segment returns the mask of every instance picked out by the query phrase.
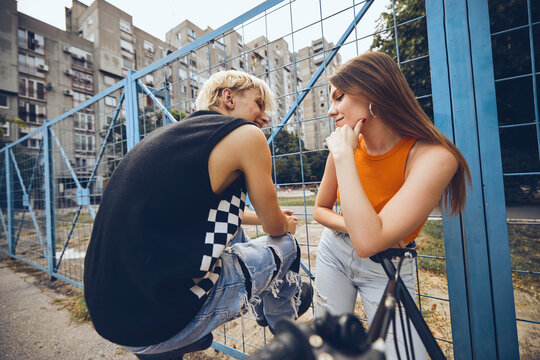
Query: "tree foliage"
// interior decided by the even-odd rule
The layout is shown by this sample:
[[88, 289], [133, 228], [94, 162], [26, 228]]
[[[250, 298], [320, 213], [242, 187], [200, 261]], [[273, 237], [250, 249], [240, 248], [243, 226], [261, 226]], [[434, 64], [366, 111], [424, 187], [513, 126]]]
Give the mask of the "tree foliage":
[[[127, 140], [126, 122], [124, 117], [118, 117], [107, 138], [105, 138], [110, 124], [106, 124], [100, 132], [100, 135], [107, 144], [109, 155], [115, 158], [114, 160], [109, 162], [107, 169], [107, 177], [111, 176], [115, 168], [127, 152], [127, 148], [126, 144]], [[146, 106], [145, 108], [139, 111], [139, 116], [138, 120], [140, 133], [144, 136], [157, 128], [162, 127], [166, 115], [161, 111], [156, 111], [155, 106]], [[173, 109], [169, 112], [177, 121], [183, 119], [187, 116], [185, 112]]]
[[290, 184], [306, 182], [316, 182], [321, 180], [328, 154], [328, 150], [305, 152], [303, 141], [294, 134], [283, 129], [274, 137], [273, 143], [269, 145], [274, 154], [275, 180], [276, 184]]
[[[5, 125], [7, 123], [12, 123], [16, 124], [18, 128], [26, 129], [27, 126], [23, 119], [16, 117], [10, 118], [5, 115], [6, 114], [0, 113], [0, 123], [1, 125]], [[0, 148], [3, 148], [7, 143], [5, 139], [5, 134], [4, 129], [0, 127]]]
[[[495, 79], [514, 78], [496, 82], [496, 90], [499, 125], [515, 125], [535, 122], [532, 78], [523, 76], [531, 72], [531, 64], [529, 30], [526, 26], [528, 22], [526, 2], [519, 0], [489, 0], [491, 33], [498, 33], [492, 37], [492, 48]], [[423, 98], [419, 100], [426, 113], [433, 119], [431, 92], [431, 84], [425, 8], [425, 2], [421, 0], [397, 0], [395, 4], [395, 25], [391, 2], [378, 20], [376, 32], [370, 50], [384, 52], [401, 62], [401, 68], [415, 95]], [[500, 136], [503, 173], [509, 173], [540, 172], [540, 160], [536, 130], [533, 125], [514, 128], [500, 128]], [[522, 176], [504, 176], [505, 195], [507, 203], [537, 201], [540, 190], [540, 176], [524, 175]], [[540, 6], [533, 6], [533, 23], [540, 21]], [[540, 24], [533, 27], [533, 36], [540, 39]], [[540, 61], [537, 57], [537, 68], [540, 67]], [[502, 31], [513, 28], [517, 29], [510, 31]], [[398, 42], [396, 46], [396, 30]]]

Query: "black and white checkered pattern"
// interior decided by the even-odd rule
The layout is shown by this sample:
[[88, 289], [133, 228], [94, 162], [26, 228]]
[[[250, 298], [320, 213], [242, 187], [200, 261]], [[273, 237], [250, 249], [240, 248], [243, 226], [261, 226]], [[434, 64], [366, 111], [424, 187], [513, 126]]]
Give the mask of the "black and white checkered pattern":
[[222, 264], [221, 263], [221, 259], [217, 259], [213, 268], [212, 271], [208, 271], [202, 278], [193, 279], [194, 285], [189, 289], [200, 299], [208, 294], [211, 290], [219, 278], [221, 271]]
[[226, 200], [221, 200], [215, 209], [210, 209], [207, 221], [207, 229], [205, 241], [205, 249], [200, 268], [201, 274], [200, 278], [193, 279], [194, 285], [190, 290], [200, 298], [204, 296], [210, 291], [217, 280], [221, 271], [221, 262], [219, 258], [226, 247], [234, 237], [242, 221], [246, 199], [246, 195], [244, 191], [240, 191], [240, 194], [232, 195], [230, 201]]

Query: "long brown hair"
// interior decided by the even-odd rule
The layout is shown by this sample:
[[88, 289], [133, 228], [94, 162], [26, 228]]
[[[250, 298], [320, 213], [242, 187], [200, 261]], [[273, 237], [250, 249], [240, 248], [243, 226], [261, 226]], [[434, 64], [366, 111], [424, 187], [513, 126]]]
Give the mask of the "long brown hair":
[[444, 145], [455, 157], [459, 164], [457, 170], [445, 191], [443, 197], [445, 209], [455, 216], [462, 211], [465, 205], [467, 184], [471, 186], [471, 176], [466, 160], [456, 146], [437, 129], [420, 106], [400, 69], [390, 56], [379, 52], [368, 52], [349, 60], [342, 66], [329, 78], [329, 82], [336, 88], [344, 93], [364, 97], [372, 104], [372, 113], [387, 125], [392, 128], [401, 136], [406, 136], [418, 139], [428, 143]]

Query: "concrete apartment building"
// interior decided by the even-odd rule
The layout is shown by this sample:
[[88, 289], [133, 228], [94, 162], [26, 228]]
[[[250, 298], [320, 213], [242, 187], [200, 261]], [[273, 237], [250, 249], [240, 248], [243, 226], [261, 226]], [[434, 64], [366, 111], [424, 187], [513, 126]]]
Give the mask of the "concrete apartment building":
[[[7, 141], [13, 141], [31, 132], [43, 124], [46, 119], [52, 119], [90, 98], [94, 93], [94, 75], [92, 49], [92, 43], [73, 34], [64, 31], [18, 12], [15, 0], [0, 0], [2, 7], [0, 37], [2, 41], [0, 60], [0, 92], [7, 100], [4, 107], [0, 107], [7, 118], [19, 117], [27, 123], [25, 129], [9, 123], [4, 124]], [[57, 129], [58, 136], [69, 137], [64, 150], [70, 154], [77, 153], [77, 161], [81, 163], [95, 155], [95, 132], [92, 110], [80, 115], [81, 119], [73, 129]], [[33, 136], [23, 142], [22, 146], [36, 151], [40, 148], [41, 136]]]
[[[95, 93], [101, 92], [125, 77], [130, 70], [139, 70], [166, 56], [169, 49], [168, 44], [138, 28], [133, 25], [132, 16], [103, 0], [95, 0], [89, 7], [77, 0], [73, 0], [71, 8], [66, 8], [66, 31], [77, 35], [91, 42], [94, 57], [95, 85]], [[118, 95], [112, 95], [107, 97], [103, 103], [96, 104], [96, 114], [106, 114], [106, 116], [96, 116], [96, 129], [104, 129], [110, 121], [119, 99]], [[146, 75], [142, 81], [150, 88], [161, 88], [165, 86], [165, 74], [160, 73]], [[152, 106], [151, 99], [141, 95], [141, 106]]]
[[[178, 85], [173, 86], [173, 92], [178, 105], [179, 110], [188, 113], [194, 112], [195, 106], [194, 101], [202, 84], [208, 79], [210, 75], [218, 71], [234, 69], [237, 70], [245, 70], [245, 63], [243, 54], [244, 48], [241, 35], [234, 31], [232, 31], [215, 40], [210, 44], [202, 46], [178, 60], [177, 71], [173, 71], [173, 82]], [[197, 39], [213, 31], [209, 26], [204, 30], [188, 20], [186, 20], [181, 23], [166, 33], [166, 42], [170, 44], [173, 48], [181, 48], [188, 45]]]
[[[326, 86], [326, 76], [332, 74], [341, 64], [341, 57], [338, 53], [331, 63], [327, 66], [326, 70], [312, 88], [304, 100], [303, 108], [304, 112], [304, 118], [302, 124], [302, 138], [307, 149], [312, 150], [322, 149], [326, 148], [325, 141], [326, 138], [335, 127], [335, 123], [328, 119], [327, 115], [329, 103], [329, 97], [328, 90]], [[335, 44], [327, 42], [323, 37], [316, 40], [313, 40], [311, 46], [305, 47], [299, 50], [296, 55], [296, 61], [302, 66], [297, 66], [299, 77], [307, 84], [333, 48]]]
[[[302, 82], [300, 78], [295, 77], [293, 59], [293, 54], [289, 51], [288, 44], [284, 39], [278, 39], [270, 43], [265, 36], [261, 36], [246, 44], [248, 50], [247, 57], [248, 71], [267, 82], [275, 96], [276, 108], [271, 117], [273, 127], [278, 126], [296, 100], [296, 90], [302, 87]], [[288, 121], [285, 129], [291, 132], [298, 133], [298, 119], [302, 118], [303, 108], [302, 104]]]
[[[28, 128], [22, 129], [11, 123], [3, 124], [6, 141], [14, 141], [42, 124], [45, 119], [53, 119], [111, 86], [126, 76], [129, 70], [140, 70], [165, 56], [169, 52], [185, 46], [214, 30], [209, 27], [202, 29], [187, 20], [167, 32], [165, 42], [134, 26], [131, 15], [103, 0], [96, 0], [88, 6], [77, 0], [73, 0], [71, 8], [65, 8], [66, 32], [18, 12], [15, 0], [0, 0], [3, 9], [0, 13], [0, 106], [0, 114], [10, 119], [18, 116], [26, 122]], [[212, 73], [227, 69], [245, 70], [267, 81], [276, 96], [277, 109], [271, 114], [272, 126], [278, 125], [296, 100], [296, 95], [309, 81], [332, 45], [321, 39], [293, 54], [284, 38], [270, 42], [263, 36], [246, 43], [239, 33], [232, 30], [162, 69], [141, 79], [146, 86], [158, 94], [167, 86], [168, 99], [160, 98], [174, 108], [189, 114], [194, 110], [194, 101], [200, 88]], [[62, 136], [64, 149], [78, 176], [89, 175], [103, 139], [100, 134], [110, 121], [119, 100], [120, 91], [76, 114], [72, 128], [63, 127], [57, 135]], [[306, 149], [322, 149], [329, 129], [325, 81], [322, 77], [287, 123], [286, 130], [301, 134]], [[151, 108], [154, 104], [148, 96], [141, 94], [138, 101], [141, 108]], [[39, 146], [39, 136], [25, 140], [23, 146], [37, 150]], [[331, 72], [341, 62], [339, 54], [327, 71]]]

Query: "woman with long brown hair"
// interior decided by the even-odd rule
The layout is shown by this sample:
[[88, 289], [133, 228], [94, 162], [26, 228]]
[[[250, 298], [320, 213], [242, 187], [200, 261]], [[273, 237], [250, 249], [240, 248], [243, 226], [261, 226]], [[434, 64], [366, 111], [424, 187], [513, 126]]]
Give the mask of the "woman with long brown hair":
[[[372, 52], [360, 55], [348, 61], [330, 79], [331, 106], [328, 115], [335, 119], [337, 128], [326, 140], [330, 152], [314, 208], [314, 218], [326, 228], [322, 234], [318, 252], [315, 284], [317, 292], [315, 308], [316, 317], [327, 311], [334, 315], [354, 312], [357, 293], [360, 293], [368, 321], [372, 320], [388, 279], [381, 265], [371, 260], [372, 256], [391, 248], [414, 248], [417, 235], [435, 207], [443, 206], [452, 214], [459, 214], [464, 207], [470, 175], [466, 161], [455, 145], [439, 132], [419, 105], [397, 64], [387, 54]], [[414, 298], [414, 259], [404, 259], [400, 275]], [[416, 359], [428, 358], [416, 334], [413, 333]], [[396, 357], [391, 330], [387, 338], [387, 355], [390, 360]], [[403, 335], [399, 331], [396, 337], [403, 355]], [[337, 199], [341, 207], [340, 213], [333, 210]]]

